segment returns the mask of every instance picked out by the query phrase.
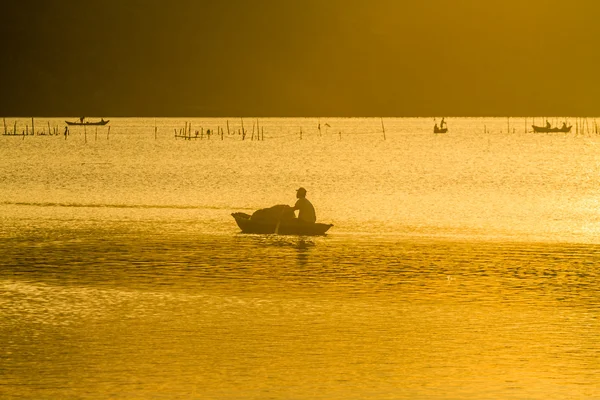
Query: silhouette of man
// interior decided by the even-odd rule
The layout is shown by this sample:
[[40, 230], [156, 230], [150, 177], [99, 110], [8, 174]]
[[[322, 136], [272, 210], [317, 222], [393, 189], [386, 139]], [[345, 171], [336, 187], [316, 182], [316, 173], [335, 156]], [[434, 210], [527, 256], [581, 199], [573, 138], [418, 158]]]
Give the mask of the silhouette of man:
[[292, 210], [299, 210], [298, 216], [298, 220], [302, 222], [309, 223], [316, 223], [316, 215], [314, 207], [308, 199], [306, 199], [306, 195], [307, 191], [302, 187], [296, 190], [296, 196], [298, 199], [295, 204]]

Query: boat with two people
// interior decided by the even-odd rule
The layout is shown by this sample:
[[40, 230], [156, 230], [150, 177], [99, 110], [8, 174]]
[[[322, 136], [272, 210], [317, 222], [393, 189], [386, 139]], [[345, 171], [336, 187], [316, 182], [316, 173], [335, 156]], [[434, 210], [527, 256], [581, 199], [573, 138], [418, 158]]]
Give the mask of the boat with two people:
[[99, 121], [86, 121], [86, 117], [80, 117], [78, 121], [65, 121], [67, 125], [72, 126], [79, 126], [83, 125], [88, 126], [102, 126], [107, 124], [111, 121], [107, 120], [104, 120], [103, 118]]
[[566, 133], [570, 132], [572, 127], [571, 125], [567, 126], [566, 122], [563, 122], [563, 124], [560, 128], [558, 127], [552, 127], [550, 123], [547, 120], [545, 126], [540, 126], [532, 125], [533, 131], [536, 132], [540, 133], [557, 132], [561, 132]]
[[439, 128], [437, 124], [435, 124], [434, 129], [434, 133], [446, 133], [448, 130], [447, 125], [444, 119], [443, 117], [441, 121]]

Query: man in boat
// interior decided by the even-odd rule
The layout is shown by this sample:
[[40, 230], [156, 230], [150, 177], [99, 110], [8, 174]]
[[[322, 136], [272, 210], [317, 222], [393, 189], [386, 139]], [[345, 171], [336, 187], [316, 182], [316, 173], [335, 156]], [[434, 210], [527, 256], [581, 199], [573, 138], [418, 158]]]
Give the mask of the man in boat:
[[298, 216], [298, 220], [302, 222], [309, 223], [316, 223], [316, 215], [315, 210], [312, 204], [306, 197], [307, 192], [305, 188], [301, 187], [296, 191], [297, 200], [292, 210], [299, 210]]

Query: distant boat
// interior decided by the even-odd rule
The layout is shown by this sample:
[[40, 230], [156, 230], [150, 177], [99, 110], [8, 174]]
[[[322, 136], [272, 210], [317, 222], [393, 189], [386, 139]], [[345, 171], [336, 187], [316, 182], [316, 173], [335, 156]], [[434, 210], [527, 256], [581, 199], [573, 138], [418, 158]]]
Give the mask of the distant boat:
[[100, 126], [108, 124], [111, 121], [102, 119], [99, 121], [93, 122], [87, 121], [86, 122], [84, 117], [83, 117], [78, 120], [80, 121], [65, 121], [67, 125], [71, 126], [76, 125], [92, 125]]
[[444, 120], [444, 118], [442, 118], [439, 128], [437, 124], [435, 124], [434, 129], [434, 133], [445, 133], [449, 130], [448, 129]]
[[572, 126], [566, 126], [566, 124], [563, 124], [563, 126], [559, 128], [557, 127], [551, 127], [548, 125], [544, 126], [540, 126], [532, 125], [533, 131], [536, 132], [544, 133], [553, 132], [560, 132], [567, 133], [571, 131]]

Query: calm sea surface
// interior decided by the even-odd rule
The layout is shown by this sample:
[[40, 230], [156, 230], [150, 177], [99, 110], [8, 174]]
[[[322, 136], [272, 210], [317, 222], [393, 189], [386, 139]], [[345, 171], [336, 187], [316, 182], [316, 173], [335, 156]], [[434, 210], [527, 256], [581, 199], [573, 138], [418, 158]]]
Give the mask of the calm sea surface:
[[[600, 399], [600, 136], [594, 133], [594, 119], [570, 133], [535, 134], [523, 131], [532, 119], [448, 119], [449, 133], [433, 135], [434, 119], [244, 119], [245, 141], [240, 134], [241, 119], [169, 119], [111, 118], [110, 127], [71, 127], [71, 136], [0, 136], [0, 399], [31, 399]], [[302, 237], [241, 234], [230, 213], [295, 202], [295, 189], [304, 185], [321, 221], [335, 224], [326, 237]], [[64, 131], [64, 119], [35, 119], [35, 131]], [[192, 141], [173, 137], [191, 123]], [[18, 119], [16, 131], [31, 130], [31, 119]], [[13, 131], [15, 119], [6, 118], [7, 131]]]

